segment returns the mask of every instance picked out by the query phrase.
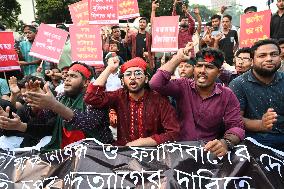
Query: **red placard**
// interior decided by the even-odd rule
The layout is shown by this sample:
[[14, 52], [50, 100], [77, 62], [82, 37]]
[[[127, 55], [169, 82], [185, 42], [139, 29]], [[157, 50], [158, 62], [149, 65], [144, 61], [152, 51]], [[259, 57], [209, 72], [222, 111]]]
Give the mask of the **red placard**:
[[120, 20], [123, 20], [138, 17], [140, 16], [138, 5], [138, 4], [137, 0], [119, 0], [118, 9], [118, 16]]
[[0, 72], [6, 71], [19, 70], [20, 68], [19, 64], [18, 63], [18, 56], [16, 51], [14, 48], [14, 39], [13, 32], [0, 32]]
[[88, 0], [85, 0], [69, 5], [69, 11], [74, 25], [80, 26], [84, 25], [88, 25], [89, 23], [89, 15], [88, 4]]
[[240, 45], [239, 43], [240, 48], [245, 47], [250, 47], [256, 42], [260, 40], [266, 39], [270, 37], [270, 29], [271, 11], [269, 10], [259, 12], [246, 14], [241, 15], [240, 34]]
[[82, 26], [78, 26], [70, 25], [69, 32], [70, 30], [70, 37], [72, 49], [71, 51], [72, 57], [72, 61], [78, 61], [86, 63], [90, 65], [97, 64], [103, 64], [103, 60], [102, 43], [100, 33], [100, 27], [93, 25]]
[[114, 24], [119, 24], [118, 13], [118, 0], [88, 0], [89, 6], [89, 24], [103, 25]]
[[152, 36], [152, 46], [151, 51], [154, 52], [170, 52], [177, 51], [178, 49], [178, 34], [179, 30], [178, 28], [179, 20], [179, 16], [162, 16], [160, 17], [154, 17], [153, 21]]
[[63, 50], [64, 45], [66, 41], [68, 34], [67, 32], [61, 29], [55, 28], [51, 26], [44, 24], [39, 25], [39, 29], [34, 42], [33, 43], [31, 50], [29, 54], [30, 55], [41, 59], [44, 60], [56, 63], [59, 63], [59, 60]]

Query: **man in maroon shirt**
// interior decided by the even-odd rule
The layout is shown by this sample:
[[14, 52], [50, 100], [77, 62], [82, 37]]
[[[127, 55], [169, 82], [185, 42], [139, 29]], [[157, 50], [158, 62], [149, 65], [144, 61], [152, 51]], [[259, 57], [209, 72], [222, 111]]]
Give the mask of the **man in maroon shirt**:
[[196, 54], [196, 58], [197, 62], [194, 68], [194, 80], [184, 78], [173, 80], [170, 79], [173, 72], [180, 63], [189, 59], [188, 51], [192, 48], [192, 44], [187, 47], [178, 51], [177, 55], [168, 62], [162, 66], [152, 78], [150, 82], [150, 87], [155, 90], [164, 95], [173, 97], [176, 99], [179, 119], [181, 124], [180, 140], [199, 140], [210, 141], [205, 145], [205, 149], [210, 151], [218, 156], [223, 156], [230, 150], [244, 138], [244, 127], [240, 112], [240, 105], [237, 98], [233, 92], [220, 84], [216, 84], [215, 81], [220, 73], [220, 69], [223, 63], [224, 59], [222, 52], [216, 49], [203, 49]]
[[[182, 10], [184, 15], [181, 15], [180, 18], [180, 27], [178, 37], [178, 48], [184, 48], [188, 42], [192, 42], [192, 37], [194, 33], [195, 27], [195, 22], [193, 18], [189, 13], [188, 11], [188, 7], [184, 4], [182, 4]], [[172, 15], [175, 16], [177, 15], [176, 10], [176, 6], [178, 2], [178, 0], [175, 0], [173, 6], [173, 10]]]
[[139, 57], [132, 59], [121, 66], [120, 73], [121, 80], [124, 87], [125, 88], [110, 92], [105, 92], [105, 85], [108, 77], [119, 65], [119, 61], [116, 56], [109, 59], [107, 67], [95, 81], [94, 83], [89, 85], [85, 97], [85, 101], [86, 103], [98, 108], [107, 107], [112, 107], [117, 113], [117, 138], [116, 145], [139, 146], [154, 146], [166, 142], [176, 140], [179, 133], [180, 128], [174, 108], [170, 104], [167, 98], [151, 90], [147, 87], [148, 77], [146, 70], [147, 63]]

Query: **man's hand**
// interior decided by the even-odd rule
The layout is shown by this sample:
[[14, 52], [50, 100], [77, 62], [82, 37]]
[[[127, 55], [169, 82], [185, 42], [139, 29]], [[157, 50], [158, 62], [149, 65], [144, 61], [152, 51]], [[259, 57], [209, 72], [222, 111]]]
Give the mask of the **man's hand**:
[[25, 93], [25, 96], [26, 100], [31, 107], [37, 109], [48, 109], [53, 110], [57, 102], [57, 101], [53, 95], [49, 88], [49, 85], [45, 85], [44, 88], [46, 92], [47, 93], [41, 93], [30, 91]]
[[120, 62], [118, 57], [116, 56], [114, 57], [112, 57], [108, 59], [108, 64], [107, 68], [112, 72], [114, 72], [119, 66], [119, 62]]
[[222, 38], [224, 34], [222, 33], [220, 33], [214, 36], [211, 37], [213, 38], [215, 42], [219, 42]]
[[179, 49], [176, 56], [174, 57], [180, 60], [180, 62], [184, 62], [190, 59], [191, 54], [190, 50], [194, 47], [194, 44], [191, 42], [190, 42], [184, 47], [186, 48]]
[[222, 15], [228, 7], [224, 6], [222, 6], [220, 11], [221, 13]]
[[20, 90], [17, 84], [17, 78], [13, 76], [8, 80], [8, 81], [10, 88], [11, 93], [15, 94], [19, 94], [20, 92]]
[[20, 66], [27, 65], [29, 63], [25, 61], [18, 61], [18, 63]]
[[224, 141], [215, 139], [216, 140], [210, 141], [206, 144], [204, 148], [205, 148], [206, 151], [209, 151], [218, 157], [219, 157], [223, 156], [227, 154], [228, 148]]
[[21, 122], [20, 118], [17, 114], [13, 113], [12, 114], [14, 118], [9, 118], [4, 116], [0, 116], [0, 127], [1, 129], [10, 130], [16, 130], [20, 131], [25, 132], [27, 128], [27, 125], [22, 122]]
[[200, 13], [199, 8], [197, 7], [195, 7], [193, 11], [195, 15], [199, 15]]
[[187, 13], [188, 13], [188, 9], [186, 5], [184, 3], [182, 6], [182, 12]]
[[46, 70], [45, 72], [45, 76], [46, 75], [49, 77], [53, 75], [53, 71], [51, 70]]
[[5, 111], [0, 105], [0, 116], [9, 117], [10, 109], [10, 108], [11, 107], [7, 106]]
[[43, 93], [43, 91], [40, 87], [41, 81], [36, 80], [35, 82], [31, 81], [30, 81], [26, 83], [25, 82], [25, 87], [27, 91], [28, 92], [32, 92]]
[[158, 4], [156, 0], [152, 2], [152, 11], [156, 11], [156, 10], [159, 6], [159, 2]]
[[262, 120], [261, 130], [264, 131], [270, 131], [272, 129], [273, 125], [277, 120], [277, 113], [275, 112], [273, 108], [269, 108], [265, 114], [263, 115]]

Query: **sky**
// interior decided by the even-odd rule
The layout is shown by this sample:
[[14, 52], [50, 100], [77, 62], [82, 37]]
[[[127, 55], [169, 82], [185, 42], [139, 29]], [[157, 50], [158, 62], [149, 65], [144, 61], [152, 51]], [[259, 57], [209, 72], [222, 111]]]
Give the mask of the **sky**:
[[[243, 8], [245, 8], [249, 6], [257, 6], [258, 10], [260, 11], [268, 9], [268, 6], [266, 4], [267, 0], [237, 0], [237, 4], [243, 5]], [[211, 4], [211, 0], [189, 0], [190, 4], [192, 2], [194, 4], [200, 4], [208, 6], [212, 5]], [[271, 4], [271, 8], [272, 12], [275, 12], [277, 9], [275, 4], [273, 4], [272, 6]]]

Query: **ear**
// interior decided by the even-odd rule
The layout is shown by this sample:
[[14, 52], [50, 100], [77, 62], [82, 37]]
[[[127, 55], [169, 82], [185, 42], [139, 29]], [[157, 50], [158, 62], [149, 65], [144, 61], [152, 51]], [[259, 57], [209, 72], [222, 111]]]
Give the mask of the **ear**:
[[218, 69], [217, 79], [219, 76], [220, 78], [221, 73], [220, 69]]
[[148, 83], [149, 79], [148, 76], [146, 76], [145, 81], [145, 83]]
[[122, 77], [121, 81], [121, 85], [124, 86], [124, 82]]
[[84, 87], [88, 87], [88, 86], [91, 81], [89, 79], [84, 82]]

